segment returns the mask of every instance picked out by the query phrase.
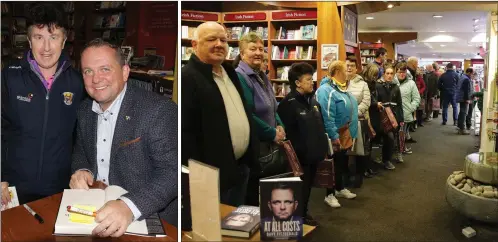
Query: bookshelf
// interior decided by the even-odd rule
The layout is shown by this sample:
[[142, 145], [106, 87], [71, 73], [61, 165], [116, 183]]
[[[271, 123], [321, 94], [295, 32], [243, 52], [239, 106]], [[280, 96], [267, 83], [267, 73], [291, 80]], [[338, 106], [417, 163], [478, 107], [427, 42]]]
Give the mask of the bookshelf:
[[[210, 21], [215, 21], [223, 25], [227, 30], [229, 50], [226, 61], [231, 63], [238, 54], [238, 41], [241, 36], [250, 31], [258, 32], [264, 40], [265, 49], [268, 54], [268, 60], [269, 78], [273, 85], [277, 100], [281, 100], [288, 92], [281, 92], [282, 86], [288, 90], [289, 84], [285, 77], [282, 79], [283, 68], [288, 67], [297, 62], [305, 62], [311, 64], [316, 70], [317, 66], [317, 40], [318, 36], [317, 27], [317, 11], [303, 10], [289, 10], [230, 12], [212, 12], [192, 11], [182, 10], [182, 37], [181, 41], [182, 49], [182, 64], [185, 64], [193, 51], [191, 48], [191, 40], [193, 29], [203, 22]], [[282, 51], [277, 55], [273, 55], [274, 47]], [[286, 50], [286, 54], [284, 57], [284, 50]], [[300, 55], [297, 58], [296, 53]]]
[[127, 2], [123, 1], [104, 1], [100, 2], [93, 2], [92, 21], [88, 24], [92, 24], [90, 36], [91, 34], [91, 39], [99, 37], [111, 43], [116, 45], [121, 46], [123, 42], [126, 37], [126, 22]]
[[205, 22], [212, 21], [216, 22], [221, 23], [221, 13], [212, 12], [196, 11], [192, 11], [182, 10], [181, 13], [181, 60], [182, 66], [189, 60], [190, 56], [193, 52], [193, 49], [191, 43], [193, 36], [193, 34], [197, 26]]
[[363, 43], [361, 44], [360, 45], [360, 53], [362, 66], [366, 66], [367, 64], [372, 62], [375, 58], [375, 54], [378, 49], [385, 46], [384, 45], [383, 43]]

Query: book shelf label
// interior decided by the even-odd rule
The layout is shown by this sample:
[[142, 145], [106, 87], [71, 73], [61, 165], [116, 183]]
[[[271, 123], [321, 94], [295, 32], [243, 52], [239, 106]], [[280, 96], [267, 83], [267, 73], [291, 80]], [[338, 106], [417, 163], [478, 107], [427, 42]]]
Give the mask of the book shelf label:
[[275, 20], [296, 19], [316, 19], [317, 17], [317, 11], [284, 11], [280, 12], [272, 12], [272, 18]]
[[187, 11], [182, 11], [182, 15], [181, 16], [182, 20], [193, 20], [212, 21], [218, 21], [218, 15], [216, 14], [210, 13], [206, 13]]
[[266, 20], [266, 16], [267, 17], [265, 12], [257, 12], [253, 13], [243, 13], [231, 14], [233, 13], [224, 14], [224, 21], [251, 21], [262, 20]]
[[351, 53], [355, 53], [355, 48], [351, 46], [345, 45], [346, 52]]
[[362, 49], [369, 48], [373, 48], [375, 49], [383, 47], [383, 43], [364, 43], [360, 45], [361, 50]]

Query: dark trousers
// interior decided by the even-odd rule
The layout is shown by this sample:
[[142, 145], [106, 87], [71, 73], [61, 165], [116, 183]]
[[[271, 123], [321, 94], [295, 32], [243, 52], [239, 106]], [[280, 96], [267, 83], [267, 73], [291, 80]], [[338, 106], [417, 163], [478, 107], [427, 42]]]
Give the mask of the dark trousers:
[[[416, 113], [417, 123], [418, 125], [422, 125], [423, 123], [423, 114], [424, 110], [417, 110]], [[424, 101], [423, 99], [422, 101]]]
[[392, 156], [394, 147], [394, 136], [393, 132], [388, 132], [387, 134], [383, 132], [381, 133], [383, 142], [382, 151], [382, 160], [384, 163], [388, 161], [391, 161]]
[[302, 165], [303, 173], [305, 173], [301, 176], [303, 187], [302, 193], [303, 195], [302, 203], [303, 211], [303, 216], [309, 215], [308, 214], [308, 204], [311, 191], [315, 177], [317, 170], [317, 165], [318, 164], [315, 163], [311, 164], [300, 164]]
[[443, 119], [443, 123], [446, 123], [448, 119], [448, 107], [450, 103], [451, 103], [453, 110], [453, 121], [456, 122], [458, 118], [458, 108], [456, 100], [454, 96], [452, 95], [446, 95], [442, 98], [443, 112], [442, 111]]
[[[250, 170], [248, 166], [242, 163], [239, 167], [240, 183], [229, 189], [220, 193], [220, 202], [224, 204], [230, 205], [236, 207], [246, 204], [245, 202], [246, 198], [246, 194], [248, 190], [248, 185]], [[259, 187], [259, 181], [255, 184]]]
[[467, 113], [469, 104], [465, 102], [461, 102], [460, 105], [460, 110], [458, 116], [458, 128], [462, 130], [465, 129], [465, 122], [467, 117]]
[[474, 105], [471, 103], [470, 105], [469, 103], [466, 119], [466, 125], [467, 129], [470, 129], [472, 125], [472, 117]]
[[344, 189], [343, 176], [344, 172], [348, 170], [348, 157], [346, 153], [347, 151], [345, 150], [341, 150], [343, 151], [338, 151], [334, 153], [333, 157], [334, 161], [334, 169], [335, 185], [334, 189], [326, 189], [326, 195], [333, 194], [335, 194], [333, 190], [339, 191]]
[[21, 191], [17, 190], [18, 196], [19, 204], [22, 204], [20, 205], [27, 203], [37, 200], [41, 199], [47, 196], [48, 195], [34, 194], [28, 194], [24, 193]]

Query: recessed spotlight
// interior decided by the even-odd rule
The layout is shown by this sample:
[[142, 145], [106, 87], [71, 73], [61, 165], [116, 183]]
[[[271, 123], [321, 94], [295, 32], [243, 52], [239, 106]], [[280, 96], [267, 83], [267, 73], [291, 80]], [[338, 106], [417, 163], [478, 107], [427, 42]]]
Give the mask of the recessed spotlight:
[[415, 47], [415, 45], [411, 45], [411, 47]]
[[447, 45], [442, 44], [439, 46], [444, 47]]
[[447, 31], [441, 30], [437, 32], [443, 33]]
[[368, 20], [373, 20], [375, 18], [370, 16], [365, 18]]
[[388, 4], [387, 8], [388, 7], [389, 8], [393, 8], [395, 6], [392, 4]]
[[433, 18], [442, 18], [444, 16], [440, 15], [433, 15]]
[[477, 23], [479, 20], [480, 19], [473, 19], [474, 23]]
[[463, 55], [465, 56], [467, 54], [464, 53]]
[[435, 56], [437, 54], [431, 54]]

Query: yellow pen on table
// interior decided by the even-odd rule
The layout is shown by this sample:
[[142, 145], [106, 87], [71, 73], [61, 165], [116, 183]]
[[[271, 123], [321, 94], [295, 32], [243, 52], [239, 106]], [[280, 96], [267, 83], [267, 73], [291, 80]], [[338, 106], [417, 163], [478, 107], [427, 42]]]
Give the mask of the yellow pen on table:
[[88, 210], [82, 209], [72, 206], [67, 206], [67, 211], [71, 213], [75, 213], [84, 215], [94, 217], [96, 217], [97, 212], [93, 212]]

